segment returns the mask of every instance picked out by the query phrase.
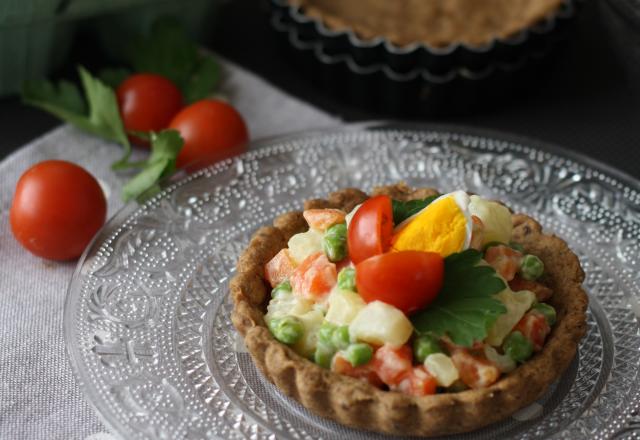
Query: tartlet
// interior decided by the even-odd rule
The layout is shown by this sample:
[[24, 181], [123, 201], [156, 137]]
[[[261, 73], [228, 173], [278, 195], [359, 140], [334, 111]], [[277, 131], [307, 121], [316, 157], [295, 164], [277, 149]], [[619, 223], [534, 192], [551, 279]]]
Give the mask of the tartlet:
[[505, 39], [537, 23], [558, 10], [564, 0], [398, 0], [394, 1], [374, 0], [343, 1], [338, 0], [291, 0], [292, 4], [302, 7], [307, 15], [320, 20], [328, 27], [337, 31], [352, 29], [363, 41], [381, 37], [400, 47], [421, 43], [433, 47], [445, 47], [452, 44], [463, 43], [472, 46], [486, 45], [496, 39]]
[[[307, 0], [271, 0], [271, 24], [277, 35], [288, 60], [316, 85], [340, 100], [383, 115], [412, 116], [466, 114], [498, 104], [535, 85], [541, 72], [547, 69], [545, 61], [549, 55], [567, 35], [583, 0], [565, 0], [553, 3], [546, 3], [556, 0], [544, 0], [539, 3], [547, 6], [517, 19], [505, 20], [492, 31], [454, 37], [449, 31], [446, 36], [416, 37], [423, 29], [420, 25], [412, 38], [372, 26], [369, 22], [351, 29], [349, 18], [322, 7], [318, 0], [312, 4]], [[404, 21], [399, 21], [387, 27], [403, 29]], [[486, 39], [493, 31], [506, 36]], [[369, 13], [361, 13], [359, 18], [370, 17]], [[388, 6], [402, 2], [383, 2]], [[339, 3], [351, 5], [352, 1]], [[406, 43], [417, 38], [411, 45]]]
[[[555, 292], [549, 301], [557, 313], [557, 320], [542, 350], [492, 385], [484, 388], [419, 397], [379, 389], [365, 382], [326, 370], [296, 353], [292, 348], [277, 341], [268, 329], [264, 318], [270, 290], [265, 280], [264, 265], [285, 246], [290, 236], [308, 229], [301, 212], [289, 212], [276, 218], [273, 225], [259, 229], [238, 261], [237, 274], [230, 284], [234, 307], [232, 321], [242, 336], [253, 359], [263, 374], [281, 390], [318, 415], [351, 427], [398, 435], [434, 436], [471, 431], [503, 419], [539, 398], [569, 365], [586, 330], [587, 297], [581, 286], [584, 276], [577, 257], [561, 238], [543, 233], [540, 223], [523, 214], [512, 214], [513, 238], [523, 245], [526, 251], [538, 256], [545, 264], [544, 284]], [[338, 208], [348, 212], [369, 197], [358, 189], [345, 189], [331, 194], [327, 200], [318, 199], [305, 202], [305, 208]], [[385, 194], [397, 200], [415, 200], [434, 194], [432, 189], [411, 190], [404, 184], [375, 188], [374, 195]]]

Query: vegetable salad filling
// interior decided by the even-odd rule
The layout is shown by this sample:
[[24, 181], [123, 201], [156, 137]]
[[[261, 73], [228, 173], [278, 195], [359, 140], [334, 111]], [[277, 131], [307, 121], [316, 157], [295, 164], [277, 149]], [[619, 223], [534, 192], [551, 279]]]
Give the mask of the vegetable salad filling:
[[490, 386], [542, 348], [556, 318], [555, 308], [543, 302], [551, 296], [551, 290], [536, 280], [544, 274], [544, 265], [538, 257], [525, 253], [521, 245], [511, 241], [512, 225], [510, 211], [501, 204], [459, 190], [448, 194], [404, 202], [382, 195], [370, 198], [349, 213], [334, 209], [311, 209], [303, 212], [310, 229], [291, 238], [285, 247], [265, 265], [265, 277], [273, 288], [265, 319], [272, 334], [276, 339], [324, 368], [365, 381], [374, 386], [416, 396]]

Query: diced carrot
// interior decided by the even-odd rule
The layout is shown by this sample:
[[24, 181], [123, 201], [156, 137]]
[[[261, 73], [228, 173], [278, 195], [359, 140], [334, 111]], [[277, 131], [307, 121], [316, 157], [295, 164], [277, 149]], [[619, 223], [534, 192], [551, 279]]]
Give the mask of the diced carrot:
[[399, 384], [390, 388], [409, 395], [416, 396], [422, 396], [435, 394], [437, 386], [437, 380], [428, 372], [424, 366], [417, 366], [405, 373], [400, 379]]
[[303, 216], [311, 228], [321, 231], [325, 231], [333, 225], [345, 222], [346, 213], [344, 211], [337, 209], [308, 209], [303, 212]]
[[465, 349], [470, 351], [473, 353], [477, 352], [481, 352], [484, 348], [484, 343], [479, 340], [475, 340], [470, 347], [466, 347], [453, 343], [449, 337], [445, 335], [445, 336], [440, 339], [440, 341], [443, 346], [447, 351], [452, 352], [461, 349]]
[[472, 234], [469, 247], [473, 249], [480, 250], [482, 249], [482, 245], [484, 236], [484, 225], [482, 221], [479, 217], [473, 215], [471, 216], [472, 222]]
[[359, 379], [367, 382], [376, 387], [381, 387], [384, 385], [380, 378], [374, 370], [372, 362], [354, 368], [349, 361], [345, 359], [343, 355], [339, 352], [333, 358], [331, 366], [331, 371]]
[[400, 347], [395, 347], [388, 345], [384, 345], [375, 352], [373, 359], [373, 368], [383, 382], [390, 386], [398, 384], [403, 376], [412, 369], [412, 350], [407, 344]]
[[290, 278], [290, 282], [294, 293], [315, 301], [322, 300], [331, 290], [337, 284], [337, 276], [336, 265], [328, 260], [324, 253], [318, 252], [307, 257], [293, 272]]
[[520, 265], [522, 254], [508, 246], [502, 245], [490, 246], [486, 251], [484, 257], [488, 264], [494, 268], [500, 276], [502, 276], [507, 281], [511, 281], [514, 277]]
[[518, 275], [516, 275], [509, 283], [511, 290], [514, 291], [528, 290], [534, 293], [538, 302], [544, 302], [552, 296], [553, 292], [550, 288], [536, 281], [530, 280], [526, 280]]
[[528, 339], [532, 342], [534, 351], [539, 351], [543, 348], [546, 337], [550, 332], [550, 328], [544, 315], [536, 311], [533, 310], [526, 313], [516, 325], [513, 329], [519, 331]]
[[274, 287], [279, 284], [288, 279], [295, 270], [295, 263], [290, 256], [288, 249], [284, 248], [277, 254], [265, 265], [265, 277], [272, 287]]
[[498, 380], [501, 374], [500, 370], [492, 363], [483, 356], [479, 354], [472, 354], [466, 349], [459, 348], [451, 352], [451, 358], [459, 373], [461, 381], [471, 388], [481, 388], [490, 386]]

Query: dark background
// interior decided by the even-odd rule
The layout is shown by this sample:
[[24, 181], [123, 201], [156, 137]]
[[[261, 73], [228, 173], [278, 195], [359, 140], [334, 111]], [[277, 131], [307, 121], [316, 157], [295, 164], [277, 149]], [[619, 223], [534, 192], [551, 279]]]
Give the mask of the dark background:
[[[581, 10], [568, 40], [559, 47], [547, 68], [547, 72], [527, 87], [527, 92], [515, 96], [508, 102], [473, 115], [435, 119], [429, 121], [449, 122], [510, 132], [557, 144], [592, 157], [640, 178], [640, 153], [638, 149], [640, 137], [640, 100], [633, 92], [640, 82], [640, 78], [630, 79], [618, 54], [623, 47], [615, 45], [609, 21], [613, 16], [602, 0], [589, 0]], [[299, 74], [279, 48], [268, 23], [268, 14], [263, 3], [252, 0], [232, 0], [224, 6], [212, 31], [210, 47], [224, 56], [263, 77], [274, 85], [347, 121], [378, 119], [383, 116], [346, 105], [328, 96]], [[23, 106], [17, 97], [0, 99], [0, 159], [27, 142], [58, 125], [58, 121], [43, 112]], [[84, 63], [90, 66], [100, 64], [101, 57], [92, 38], [77, 38], [68, 66]]]

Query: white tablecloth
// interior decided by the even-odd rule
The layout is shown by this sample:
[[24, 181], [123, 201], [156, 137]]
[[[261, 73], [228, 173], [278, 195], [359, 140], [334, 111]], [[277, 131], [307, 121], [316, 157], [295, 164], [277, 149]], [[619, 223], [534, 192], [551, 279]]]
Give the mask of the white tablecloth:
[[[110, 437], [94, 411], [86, 401], [76, 383], [67, 357], [62, 327], [63, 306], [67, 287], [76, 263], [60, 263], [43, 260], [28, 253], [13, 239], [9, 224], [9, 211], [16, 183], [22, 173], [33, 164], [46, 159], [64, 159], [81, 165], [101, 181], [107, 191], [110, 217], [121, 207], [120, 190], [126, 177], [113, 174], [109, 165], [121, 155], [120, 147], [80, 132], [72, 127], [64, 125], [46, 134], [20, 149], [0, 163], [0, 347], [0, 440], [60, 439], [105, 440]], [[252, 139], [290, 132], [339, 124], [338, 120], [286, 94], [248, 72], [228, 62], [223, 62], [224, 73], [221, 93], [245, 116]]]

